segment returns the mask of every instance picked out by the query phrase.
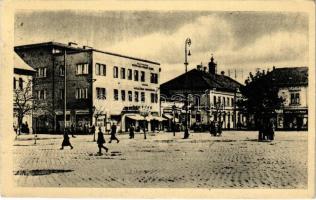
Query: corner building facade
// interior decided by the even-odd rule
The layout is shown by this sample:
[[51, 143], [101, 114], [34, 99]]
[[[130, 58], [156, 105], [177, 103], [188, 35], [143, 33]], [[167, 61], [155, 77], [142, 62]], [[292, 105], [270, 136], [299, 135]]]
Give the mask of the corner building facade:
[[[90, 126], [95, 124], [103, 129], [109, 129], [111, 123], [117, 124], [119, 131], [127, 131], [130, 125], [141, 126], [146, 126], [148, 130], [157, 129], [162, 118], [160, 117], [158, 100], [160, 95], [159, 88], [160, 73], [161, 69], [159, 63], [151, 61], [98, 50], [88, 47], [79, 47], [53, 42], [33, 44], [14, 47], [17, 54], [27, 63], [37, 71], [34, 81], [33, 92], [35, 97], [44, 105], [41, 110], [36, 113], [34, 121], [38, 130], [42, 132], [59, 132], [64, 129], [64, 124], [68, 127], [73, 125], [78, 133], [82, 132], [87, 133]], [[66, 123], [64, 123], [64, 107], [66, 102]], [[66, 62], [66, 69], [64, 66]]]

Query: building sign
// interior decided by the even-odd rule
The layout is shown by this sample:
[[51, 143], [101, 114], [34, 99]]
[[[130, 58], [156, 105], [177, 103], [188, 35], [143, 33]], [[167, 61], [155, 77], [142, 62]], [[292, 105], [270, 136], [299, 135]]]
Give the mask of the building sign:
[[147, 91], [151, 91], [155, 92], [155, 89], [149, 88], [135, 87], [133, 88], [136, 90]]
[[284, 114], [308, 114], [308, 110], [284, 110]]
[[140, 63], [135, 63], [137, 64], [132, 64], [132, 66], [145, 69], [154, 70], [154, 68], [150, 67], [146, 64]]
[[290, 92], [299, 91], [301, 91], [301, 88], [299, 87], [290, 87], [288, 88]]

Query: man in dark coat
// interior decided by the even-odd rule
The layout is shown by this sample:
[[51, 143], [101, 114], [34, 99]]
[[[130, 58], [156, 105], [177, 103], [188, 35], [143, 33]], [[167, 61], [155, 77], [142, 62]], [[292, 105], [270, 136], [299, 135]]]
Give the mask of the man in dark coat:
[[114, 123], [111, 127], [111, 135], [109, 143], [113, 142], [112, 141], [112, 140], [116, 140], [118, 144], [119, 142], [119, 141], [115, 134], [116, 134], [116, 131], [117, 127]]
[[129, 131], [130, 139], [134, 138], [134, 132], [135, 128], [133, 124], [131, 124]]
[[222, 127], [223, 123], [224, 122], [220, 121], [219, 120], [217, 130], [218, 136], [221, 136], [222, 134]]
[[108, 148], [104, 146], [105, 141], [103, 133], [101, 130], [100, 126], [99, 129], [97, 141], [98, 146], [99, 150], [99, 152], [97, 152], [101, 155], [102, 154], [101, 150], [102, 148], [105, 149], [106, 152], [108, 152]]
[[211, 121], [210, 128], [210, 134], [214, 136], [216, 136], [216, 131], [215, 122], [213, 121]]
[[71, 149], [73, 149], [73, 147], [70, 142], [68, 134], [69, 130], [67, 129], [66, 129], [63, 136], [64, 138], [62, 143], [62, 147], [59, 149], [63, 150], [64, 146], [70, 146]]

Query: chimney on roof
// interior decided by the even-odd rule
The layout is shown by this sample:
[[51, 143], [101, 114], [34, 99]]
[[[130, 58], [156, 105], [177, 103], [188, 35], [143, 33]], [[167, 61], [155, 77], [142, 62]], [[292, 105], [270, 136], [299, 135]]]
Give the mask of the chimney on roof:
[[273, 70], [275, 70], [275, 68], [277, 67], [273, 66]]
[[73, 46], [73, 45], [77, 46], [78, 44], [74, 42], [68, 42], [68, 46]]
[[212, 60], [208, 63], [209, 71], [210, 74], [216, 74], [216, 70], [217, 64], [214, 62], [213, 53], [210, 60]]
[[85, 45], [84, 44], [83, 49], [92, 49], [94, 48], [89, 46]]
[[221, 75], [225, 75], [225, 72], [223, 71], [221, 71]]
[[203, 68], [204, 73], [205, 71], [206, 73], [207, 68], [205, 65]]
[[202, 67], [202, 63], [198, 65], [197, 66], [197, 70], [201, 71], [203, 66]]

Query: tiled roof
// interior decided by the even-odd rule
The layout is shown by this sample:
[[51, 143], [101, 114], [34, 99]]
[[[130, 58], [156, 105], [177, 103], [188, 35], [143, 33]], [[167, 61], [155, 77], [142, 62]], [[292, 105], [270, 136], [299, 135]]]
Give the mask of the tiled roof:
[[266, 77], [268, 81], [273, 81], [274, 85], [281, 87], [288, 86], [295, 86], [308, 85], [308, 67], [287, 67], [283, 68], [276, 68], [272, 71], [269, 73], [268, 73]]
[[227, 76], [223, 75], [214, 74], [210, 74], [201, 70], [193, 69], [186, 73], [179, 76], [161, 85], [161, 89], [162, 93], [168, 93], [169, 90], [201, 90], [212, 89], [216, 88], [216, 90], [223, 91], [229, 91], [233, 92], [234, 91], [241, 86], [241, 84]]

